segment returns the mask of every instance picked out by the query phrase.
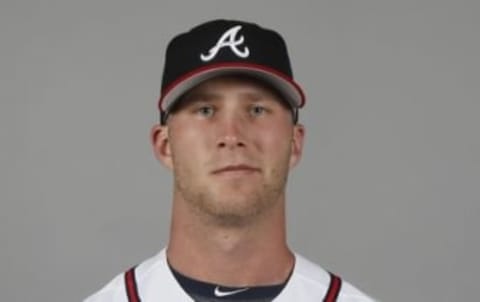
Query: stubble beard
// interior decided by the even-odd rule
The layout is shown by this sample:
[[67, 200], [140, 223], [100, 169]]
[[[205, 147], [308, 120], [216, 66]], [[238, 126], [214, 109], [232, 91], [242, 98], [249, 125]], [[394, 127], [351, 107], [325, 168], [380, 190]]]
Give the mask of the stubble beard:
[[[175, 190], [191, 207], [194, 212], [207, 224], [229, 228], [239, 228], [254, 224], [282, 201], [281, 197], [285, 192], [285, 188], [288, 176], [288, 160], [287, 163], [283, 163], [271, 171], [268, 180], [263, 179], [261, 184], [255, 184], [255, 187], [245, 192], [239, 189], [237, 194], [232, 194], [225, 196], [227, 194], [220, 194], [211, 186], [207, 184], [197, 182], [189, 176], [189, 171], [180, 165], [175, 172]], [[240, 179], [239, 183], [230, 183], [229, 186], [245, 186]]]

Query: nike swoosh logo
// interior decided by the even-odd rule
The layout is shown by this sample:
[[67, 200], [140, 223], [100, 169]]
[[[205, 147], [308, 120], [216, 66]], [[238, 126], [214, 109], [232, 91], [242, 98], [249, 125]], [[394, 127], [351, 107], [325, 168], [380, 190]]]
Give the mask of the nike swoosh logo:
[[250, 288], [243, 288], [235, 290], [229, 291], [222, 291], [219, 286], [217, 286], [214, 291], [215, 296], [218, 297], [223, 297], [233, 295], [238, 293], [243, 292], [249, 289]]

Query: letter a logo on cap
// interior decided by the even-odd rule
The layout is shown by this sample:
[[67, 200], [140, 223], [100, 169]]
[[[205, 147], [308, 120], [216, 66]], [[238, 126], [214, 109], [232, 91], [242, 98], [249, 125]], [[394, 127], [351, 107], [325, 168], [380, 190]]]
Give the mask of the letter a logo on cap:
[[208, 54], [200, 54], [201, 60], [205, 62], [212, 60], [218, 53], [221, 48], [226, 47], [230, 47], [233, 53], [235, 53], [238, 57], [245, 58], [249, 57], [249, 48], [245, 45], [242, 51], [236, 47], [244, 43], [244, 36], [240, 36], [237, 40], [236, 38], [237, 34], [241, 30], [242, 26], [238, 25], [231, 28], [224, 33], [217, 42], [216, 45], [211, 48], [208, 52]]

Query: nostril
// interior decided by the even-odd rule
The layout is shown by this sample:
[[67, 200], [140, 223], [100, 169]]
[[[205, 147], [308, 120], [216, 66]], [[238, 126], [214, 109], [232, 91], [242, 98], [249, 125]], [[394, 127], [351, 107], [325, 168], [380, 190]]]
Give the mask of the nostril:
[[245, 144], [242, 142], [234, 142], [222, 141], [217, 144], [218, 148], [225, 148], [230, 147], [228, 148], [241, 147], [245, 147]]
[[220, 148], [228, 148], [245, 147], [245, 142], [235, 135], [235, 136], [228, 135], [218, 139], [217, 143], [217, 147]]

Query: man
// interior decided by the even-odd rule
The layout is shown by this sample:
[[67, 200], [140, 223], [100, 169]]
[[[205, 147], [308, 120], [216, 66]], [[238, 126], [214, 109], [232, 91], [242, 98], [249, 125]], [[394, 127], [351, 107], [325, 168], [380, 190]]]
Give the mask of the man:
[[304, 105], [304, 95], [299, 85], [294, 82], [285, 43], [279, 34], [250, 23], [226, 20], [215, 20], [198, 26], [174, 38], [167, 47], [160, 102], [161, 122], [153, 127], [151, 134], [153, 148], [156, 158], [174, 173], [174, 187], [171, 232], [168, 247], [152, 258], [118, 276], [86, 302], [155, 301], [322, 301], [363, 302], [372, 300], [351, 285], [291, 251], [286, 243], [285, 190], [289, 170], [299, 162], [303, 151], [304, 127], [298, 123], [298, 109]]

